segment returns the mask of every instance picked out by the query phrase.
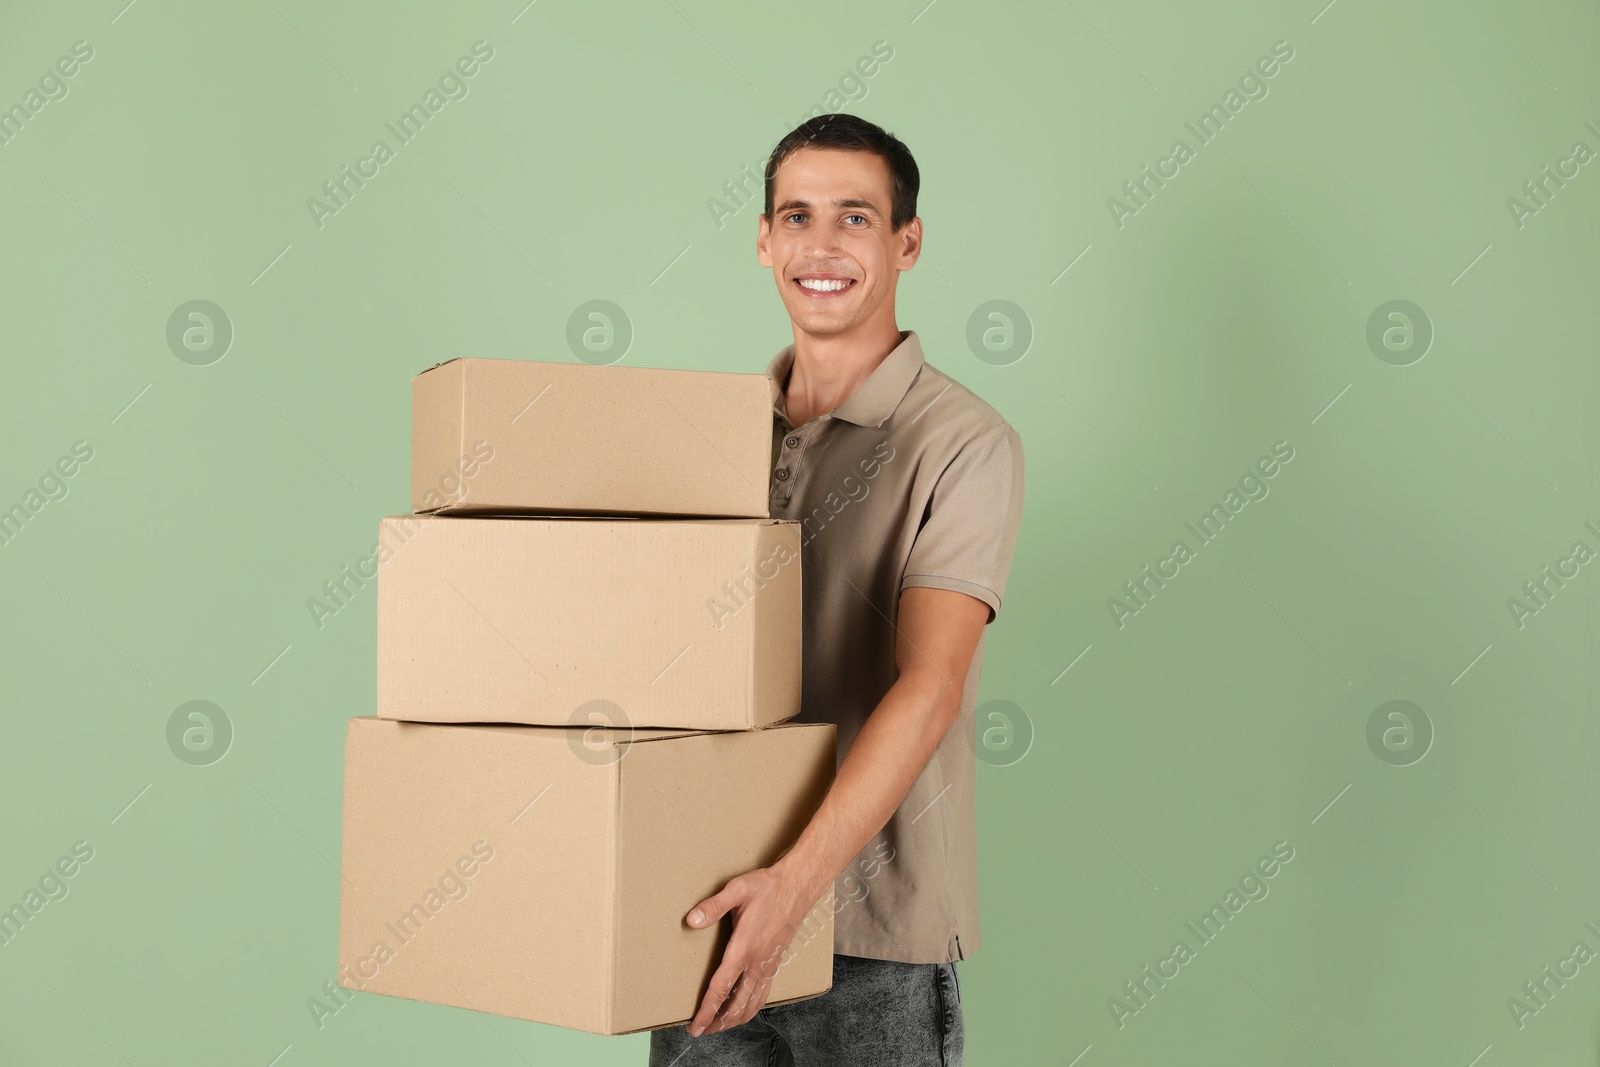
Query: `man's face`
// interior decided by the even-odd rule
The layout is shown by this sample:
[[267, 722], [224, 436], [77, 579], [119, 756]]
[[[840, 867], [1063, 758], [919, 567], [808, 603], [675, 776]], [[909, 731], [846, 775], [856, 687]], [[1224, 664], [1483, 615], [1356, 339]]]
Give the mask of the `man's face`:
[[760, 218], [757, 255], [761, 266], [773, 269], [779, 292], [797, 331], [816, 336], [839, 336], [884, 317], [893, 329], [893, 298], [899, 272], [913, 266], [920, 252], [921, 220], [914, 219], [898, 233], [891, 231], [891, 175], [886, 161], [870, 152], [801, 148], [781, 164], [774, 179], [774, 216]]

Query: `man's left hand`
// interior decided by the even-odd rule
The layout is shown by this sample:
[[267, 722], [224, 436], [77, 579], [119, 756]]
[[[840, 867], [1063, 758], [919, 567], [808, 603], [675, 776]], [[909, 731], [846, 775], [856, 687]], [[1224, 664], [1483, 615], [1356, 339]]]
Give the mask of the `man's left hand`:
[[730, 880], [720, 892], [696, 905], [686, 919], [695, 930], [710, 927], [731, 911], [735, 928], [699, 1009], [687, 1027], [691, 1038], [721, 1031], [746, 1023], [765, 1005], [773, 979], [803, 917], [824, 894], [820, 891], [813, 900], [800, 877], [780, 864], [743, 873]]

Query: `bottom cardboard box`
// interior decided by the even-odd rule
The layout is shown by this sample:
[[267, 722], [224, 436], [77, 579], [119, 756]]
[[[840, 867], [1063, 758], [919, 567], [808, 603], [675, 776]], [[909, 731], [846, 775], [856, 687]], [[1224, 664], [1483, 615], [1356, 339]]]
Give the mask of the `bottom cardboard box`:
[[[340, 986], [607, 1034], [621, 1034], [687, 1022], [694, 1016], [733, 927], [729, 916], [713, 929], [693, 930], [683, 920], [688, 911], [739, 873], [771, 864], [795, 841], [831, 786], [835, 770], [835, 728], [830, 724], [783, 723], [743, 732], [417, 723], [358, 716], [347, 726], [339, 952]], [[832, 888], [802, 922], [773, 979], [768, 1004], [785, 1003], [821, 994], [831, 987], [834, 909]]]

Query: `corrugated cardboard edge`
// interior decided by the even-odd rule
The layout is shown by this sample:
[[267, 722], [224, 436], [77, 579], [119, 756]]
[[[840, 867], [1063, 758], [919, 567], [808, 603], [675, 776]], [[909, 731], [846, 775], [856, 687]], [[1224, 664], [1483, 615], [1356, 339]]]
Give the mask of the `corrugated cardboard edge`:
[[620, 756], [610, 764], [609, 770], [612, 778], [612, 799], [607, 827], [611, 842], [608, 849], [609, 867], [604, 883], [607, 899], [603, 912], [608, 916], [605, 937], [604, 998], [601, 1017], [604, 1031], [614, 1034], [616, 1017], [615, 998], [616, 977], [619, 967], [619, 955], [621, 940], [621, 903], [617, 889], [622, 869], [620, 824], [622, 779]]
[[[641, 738], [632, 737], [619, 739], [612, 744], [621, 745], [641, 744], [662, 740], [670, 740], [697, 735], [736, 732], [746, 732], [746, 728], [731, 730], [724, 727], [706, 728], [652, 727], [638, 727], [634, 729], [669, 730], [677, 731], [671, 734]], [[814, 726], [819, 723], [797, 721], [798, 712], [795, 716], [748, 728], [749, 731], [764, 730], [785, 727]], [[514, 724], [482, 723], [470, 725], [524, 725]]]
[[[634, 524], [682, 525], [692, 523], [741, 524], [756, 526], [765, 526], [785, 524], [798, 525], [798, 521], [768, 516], [692, 515], [677, 513], [650, 514], [638, 512], [549, 511], [537, 512], [524, 509], [499, 506], [483, 508], [472, 513], [472, 518], [483, 520], [499, 519], [525, 522], [558, 520], [618, 522], [625, 521]], [[431, 512], [384, 515], [382, 519], [389, 520], [445, 518]]]
[[[766, 372], [714, 370], [703, 368], [627, 366], [594, 364], [602, 370], [621, 371], [664, 371], [678, 373], [720, 375], [734, 375], [745, 378], [758, 377], [766, 379], [770, 404], [775, 406], [781, 389], [780, 385], [771, 374]], [[413, 375], [413, 380], [440, 368], [456, 363], [463, 363], [463, 375], [471, 363], [489, 361], [507, 363], [543, 363], [564, 366], [585, 366], [583, 363], [561, 360], [539, 360], [497, 357], [453, 357], [436, 363]]]
[[[459, 362], [535, 363], [552, 364], [568, 367], [594, 366], [607, 371], [661, 371], [677, 373], [735, 375], [743, 378], [758, 377], [766, 378], [772, 385], [770, 390], [775, 390], [778, 382], [767, 372], [717, 370], [705, 368], [608, 364], [587, 364], [574, 360], [541, 360], [519, 357], [499, 357], [469, 356], [465, 357], [455, 357], [435, 363], [413, 376], [418, 377], [440, 367]], [[772, 391], [772, 398], [776, 403], [776, 392]]]
[[[628, 1030], [618, 1030], [608, 1031], [607, 1036], [621, 1036], [646, 1032], [678, 1026], [682, 1026], [692, 1020], [686, 1019], [673, 1022], [644, 1027], [640, 1027]], [[775, 1000], [768, 1000], [763, 1007], [769, 1007], [783, 1005], [811, 999], [815, 997], [824, 995], [832, 989], [831, 979], [829, 986], [825, 989], [812, 993]]]
[[760, 521], [769, 519], [771, 515], [730, 515], [724, 512], [712, 513], [677, 511], [657, 511], [635, 508], [624, 510], [588, 510], [578, 511], [545, 507], [496, 505], [447, 504], [426, 513], [434, 515], [455, 517], [556, 518], [574, 517], [610, 520], [629, 519], [658, 520], [679, 520], [746, 519]]
[[[410, 495], [413, 514], [433, 514], [447, 510], [452, 506], [449, 501], [434, 508], [420, 508], [418, 477], [424, 471], [435, 472], [424, 477], [436, 478], [455, 468], [465, 450], [465, 405], [467, 390], [465, 360], [459, 357], [436, 365], [412, 377], [412, 433], [411, 459], [412, 465]], [[442, 391], [446, 396], [451, 388], [456, 390], [454, 427], [446, 426], [437, 433], [423, 433], [427, 455], [419, 454], [417, 437], [419, 396], [428, 395], [435, 398]], [[463, 364], [457, 373], [428, 376], [432, 370], [457, 363]], [[438, 405], [422, 404], [423, 409], [437, 413]]]
[[[341, 826], [340, 873], [350, 869], [352, 835], [348, 831], [348, 820], [351, 807], [352, 777], [349, 766], [351, 742], [359, 717], [352, 717], [346, 722], [343, 758], [340, 822]], [[338, 986], [342, 988], [355, 988], [345, 982], [345, 964], [351, 900], [348, 878], [341, 877], [340, 886], [339, 921], [336, 967]]]

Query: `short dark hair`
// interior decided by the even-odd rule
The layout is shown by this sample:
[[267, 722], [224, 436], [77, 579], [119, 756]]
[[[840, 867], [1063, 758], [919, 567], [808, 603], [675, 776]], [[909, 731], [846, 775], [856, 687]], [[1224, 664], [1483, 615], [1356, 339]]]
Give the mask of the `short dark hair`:
[[765, 167], [765, 215], [770, 219], [773, 213], [775, 176], [780, 165], [797, 150], [808, 147], [873, 153], [885, 160], [891, 175], [891, 227], [897, 232], [916, 216], [916, 204], [920, 181], [918, 167], [908, 147], [891, 133], [871, 122], [848, 113], [837, 113], [812, 117], [779, 140]]

